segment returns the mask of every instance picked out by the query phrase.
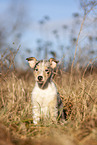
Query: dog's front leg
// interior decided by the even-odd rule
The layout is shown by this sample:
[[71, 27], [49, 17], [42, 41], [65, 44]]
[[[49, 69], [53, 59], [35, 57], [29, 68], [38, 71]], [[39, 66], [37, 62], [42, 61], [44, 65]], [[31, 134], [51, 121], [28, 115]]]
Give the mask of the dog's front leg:
[[57, 123], [57, 113], [58, 111], [56, 107], [51, 107], [50, 114], [51, 116], [51, 120], [55, 123]]
[[57, 116], [58, 112], [57, 105], [56, 106], [57, 102], [56, 97], [49, 103], [50, 115], [50, 117], [53, 122], [57, 123]]
[[38, 123], [40, 120], [40, 112], [39, 107], [35, 106], [34, 105], [32, 109], [33, 117], [33, 122], [34, 124], [38, 124]]

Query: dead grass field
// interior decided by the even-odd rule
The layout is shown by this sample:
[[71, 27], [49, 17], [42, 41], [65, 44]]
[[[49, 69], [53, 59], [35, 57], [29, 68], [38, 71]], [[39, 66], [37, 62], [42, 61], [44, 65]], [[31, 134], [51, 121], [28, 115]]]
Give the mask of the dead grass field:
[[4, 144], [13, 145], [33, 145], [31, 144], [40, 145], [46, 145], [44, 144], [51, 145], [57, 144], [64, 145], [97, 145], [97, 75], [95, 72], [92, 74], [88, 74], [84, 76], [80, 73], [79, 72], [72, 74], [72, 76], [68, 73], [62, 72], [62, 74], [60, 75], [56, 75], [54, 79], [55, 82], [61, 97], [64, 105], [64, 109], [66, 110], [67, 117], [65, 122], [63, 123], [54, 124], [53, 122], [41, 122], [41, 123], [37, 125], [33, 125], [31, 101], [31, 92], [33, 88], [34, 84], [34, 79], [33, 74], [32, 74], [27, 71], [28, 72], [11, 72], [6, 75], [2, 74], [1, 73], [0, 84], [0, 145], [6, 145]]

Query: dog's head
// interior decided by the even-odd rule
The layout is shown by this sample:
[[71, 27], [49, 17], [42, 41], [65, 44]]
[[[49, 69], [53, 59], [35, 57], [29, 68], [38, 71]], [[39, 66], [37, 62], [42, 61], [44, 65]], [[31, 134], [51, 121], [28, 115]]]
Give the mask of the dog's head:
[[30, 67], [34, 69], [34, 71], [35, 81], [38, 82], [39, 85], [43, 85], [48, 81], [50, 80], [52, 73], [52, 71], [56, 66], [58, 62], [59, 61], [54, 60], [56, 59], [51, 58], [47, 61], [48, 60], [43, 60], [37, 61], [36, 58], [32, 57], [25, 59], [28, 60]]

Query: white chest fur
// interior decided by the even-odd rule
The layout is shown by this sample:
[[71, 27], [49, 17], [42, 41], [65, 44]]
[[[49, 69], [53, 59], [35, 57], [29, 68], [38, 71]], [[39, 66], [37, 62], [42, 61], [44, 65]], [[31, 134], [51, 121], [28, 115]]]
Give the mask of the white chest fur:
[[54, 83], [52, 82], [50, 83], [49, 83], [48, 87], [45, 89], [43, 89], [39, 88], [37, 82], [32, 92], [32, 103], [36, 101], [38, 103], [43, 106], [40, 107], [45, 106], [56, 98], [57, 100], [57, 90]]
[[32, 104], [33, 108], [32, 109], [33, 115], [33, 119], [34, 123], [38, 123], [36, 122], [40, 120], [39, 119], [41, 115], [41, 114], [45, 116], [43, 117], [48, 116], [49, 112], [50, 113], [52, 118], [56, 118], [57, 116], [57, 90], [55, 84], [52, 82], [51, 82], [46, 89], [43, 89], [39, 88], [37, 83], [36, 83], [34, 88], [32, 92]]

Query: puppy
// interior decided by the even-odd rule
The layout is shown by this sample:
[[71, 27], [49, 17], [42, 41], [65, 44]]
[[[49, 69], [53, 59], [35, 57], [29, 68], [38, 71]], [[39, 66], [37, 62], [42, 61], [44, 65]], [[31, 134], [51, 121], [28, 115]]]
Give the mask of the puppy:
[[43, 60], [37, 61], [36, 58], [32, 57], [28, 58], [27, 59], [29, 64], [32, 69], [34, 69], [35, 83], [36, 81], [35, 86], [32, 92], [32, 104], [33, 122], [34, 124], [38, 124], [38, 123], [42, 118], [45, 119], [50, 119], [54, 122], [56, 122], [60, 117], [64, 118], [63, 111], [63, 105], [60, 97], [56, 87], [53, 81], [52, 80], [53, 69], [55, 68], [58, 62], [58, 61], [54, 60], [56, 59], [51, 58], [47, 61], [48, 60]]

